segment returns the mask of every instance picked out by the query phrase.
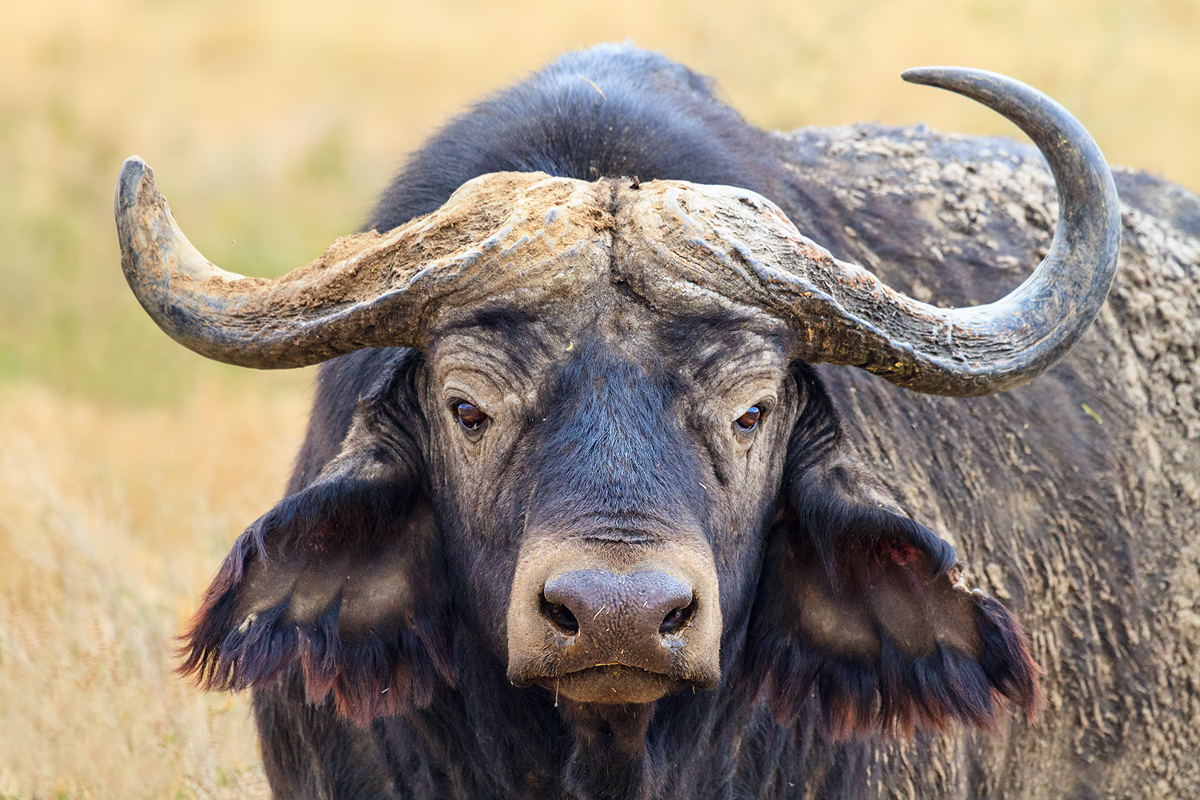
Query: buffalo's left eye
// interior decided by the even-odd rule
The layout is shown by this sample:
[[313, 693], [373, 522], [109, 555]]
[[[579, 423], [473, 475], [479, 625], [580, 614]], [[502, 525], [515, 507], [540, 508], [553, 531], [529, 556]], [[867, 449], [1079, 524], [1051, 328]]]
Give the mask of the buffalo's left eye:
[[484, 412], [472, 403], [465, 401], [460, 401], [455, 404], [453, 409], [456, 417], [462, 426], [469, 431], [474, 431], [479, 429], [488, 418]]
[[756, 405], [751, 407], [735, 421], [735, 425], [743, 432], [750, 432], [756, 428], [762, 416], [762, 411], [760, 407]]

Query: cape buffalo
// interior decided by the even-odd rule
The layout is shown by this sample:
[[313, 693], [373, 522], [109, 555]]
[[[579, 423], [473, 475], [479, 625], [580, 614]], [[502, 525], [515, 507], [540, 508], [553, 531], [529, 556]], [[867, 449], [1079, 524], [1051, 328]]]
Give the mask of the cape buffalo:
[[1018, 82], [989, 73], [937, 67], [905, 77], [969, 95], [1017, 122], [1045, 154], [1012, 142], [875, 126], [763, 133], [716, 99], [710, 81], [654, 53], [606, 45], [567, 56], [455, 118], [406, 162], [362, 233], [337, 241], [321, 259], [278, 280], [249, 279], [214, 268], [182, 236], [143, 161], [126, 161], [115, 200], [125, 275], [145, 309], [170, 336], [207, 357], [261, 369], [322, 363], [310, 426], [285, 498], [238, 538], [185, 636], [183, 670], [208, 688], [251, 689], [267, 774], [277, 797], [532, 798], [1070, 797], [1195, 796], [1200, 792], [1200, 360], [1200, 199], [1148, 176], [1117, 173], [1125, 205], [1092, 138], [1061, 106]]

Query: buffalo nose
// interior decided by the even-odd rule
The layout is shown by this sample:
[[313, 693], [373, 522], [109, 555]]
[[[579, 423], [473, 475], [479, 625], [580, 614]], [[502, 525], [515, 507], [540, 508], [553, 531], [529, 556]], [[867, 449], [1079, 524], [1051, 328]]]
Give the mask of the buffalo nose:
[[639, 661], [661, 649], [661, 637], [679, 633], [689, 624], [697, 606], [692, 589], [679, 579], [665, 572], [654, 570], [622, 574], [593, 569], [566, 572], [553, 576], [545, 582], [540, 603], [541, 613], [551, 626], [565, 636], [577, 638], [595, 658], [625, 661], [619, 657], [627, 655]]
[[648, 704], [689, 685], [694, 689], [714, 688], [721, 678], [719, 652], [722, 627], [717, 578], [709, 556], [704, 552], [685, 559], [663, 548], [649, 552], [623, 570], [611, 562], [612, 555], [588, 546], [569, 544], [551, 552], [553, 559], [532, 557], [518, 564], [507, 617], [509, 679], [517, 686], [539, 685], [580, 704]]

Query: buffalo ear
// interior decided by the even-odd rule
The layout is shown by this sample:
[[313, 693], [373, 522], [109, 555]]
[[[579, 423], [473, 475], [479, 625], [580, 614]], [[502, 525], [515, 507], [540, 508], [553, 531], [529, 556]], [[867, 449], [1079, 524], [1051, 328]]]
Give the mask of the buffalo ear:
[[369, 404], [362, 405], [342, 451], [309, 487], [287, 498], [249, 527], [236, 541], [182, 639], [180, 673], [191, 675], [206, 689], [241, 689], [266, 686], [295, 660], [302, 666], [309, 703], [322, 703], [331, 693], [341, 714], [360, 723], [404, 711], [410, 703], [428, 706], [439, 678], [453, 684], [448, 616], [449, 601], [434, 516], [420, 479], [419, 456], [409, 439], [395, 431], [395, 415], [371, 416]]
[[774, 712], [781, 721], [797, 717], [814, 690], [823, 720], [835, 736], [876, 732], [911, 734], [917, 723], [942, 728], [955, 721], [985, 727], [995, 725], [1003, 696], [1032, 715], [1040, 707], [1039, 671], [1018, 621], [996, 600], [966, 586], [957, 567], [954, 548], [931, 531], [879, 500], [881, 493], [836, 434], [836, 424], [824, 424], [819, 437], [792, 436], [785, 476], [785, 500], [770, 536], [751, 625], [750, 644], [756, 678], [769, 691]]

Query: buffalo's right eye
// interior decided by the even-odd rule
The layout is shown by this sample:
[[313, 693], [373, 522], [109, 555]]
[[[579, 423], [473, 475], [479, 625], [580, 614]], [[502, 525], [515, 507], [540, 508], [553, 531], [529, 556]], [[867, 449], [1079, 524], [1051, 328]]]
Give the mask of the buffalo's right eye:
[[472, 403], [465, 401], [460, 401], [453, 405], [454, 413], [460, 424], [468, 431], [474, 431], [479, 429], [488, 418], [484, 412]]
[[762, 415], [762, 411], [760, 407], [756, 405], [751, 407], [734, 422], [742, 432], [749, 432], [754, 430], [757, 426]]

